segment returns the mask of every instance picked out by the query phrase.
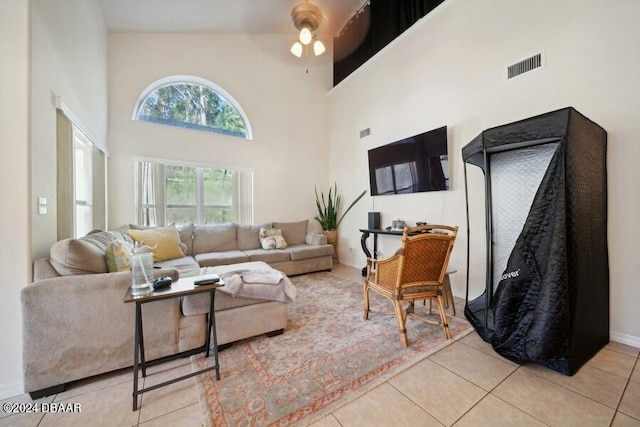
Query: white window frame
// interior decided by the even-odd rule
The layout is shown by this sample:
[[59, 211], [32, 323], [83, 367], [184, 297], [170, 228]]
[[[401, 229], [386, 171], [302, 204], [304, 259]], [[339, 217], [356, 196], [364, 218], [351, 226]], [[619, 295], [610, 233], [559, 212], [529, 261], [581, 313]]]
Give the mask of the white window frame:
[[238, 222], [238, 196], [239, 186], [238, 188], [239, 171], [235, 169], [206, 166], [197, 166], [181, 164], [180, 165], [170, 164], [164, 164], [168, 167], [173, 166], [180, 166], [194, 168], [196, 173], [195, 190], [196, 201], [194, 205], [175, 205], [171, 204], [167, 201], [166, 184], [166, 178], [163, 180], [165, 205], [165, 217], [168, 217], [168, 209], [175, 208], [195, 208], [196, 215], [195, 224], [205, 224], [205, 209], [218, 207], [204, 204], [204, 169], [230, 170], [233, 171], [232, 190], [232, 201], [230, 206], [232, 217], [231, 221]]
[[[94, 202], [93, 175], [95, 172], [93, 155], [94, 145], [80, 129], [75, 124], [72, 125], [73, 143], [73, 194], [74, 206], [73, 213], [74, 233], [75, 237], [81, 237], [94, 229]], [[78, 216], [78, 209], [82, 207], [90, 207], [90, 222], [88, 225], [83, 223]], [[84, 185], [89, 196], [87, 199], [82, 198], [78, 190], [80, 185]], [[83, 153], [82, 164], [79, 164], [78, 151]]]
[[[106, 162], [104, 154], [89, 136], [85, 134], [77, 124], [71, 121], [62, 110], [58, 109], [56, 113], [56, 171], [57, 189], [56, 193], [57, 235], [58, 240], [75, 237], [82, 237], [92, 230], [106, 228]], [[83, 210], [81, 217], [78, 213]]]
[[252, 129], [247, 115], [236, 99], [225, 90], [211, 81], [196, 76], [186, 75], [175, 75], [166, 77], [155, 81], [142, 91], [135, 104], [132, 116], [132, 120], [138, 120], [139, 111], [148, 96], [155, 91], [162, 87], [174, 84], [184, 83], [200, 85], [205, 87], [216, 93], [234, 107], [243, 120], [246, 128], [246, 136], [244, 139], [252, 140], [253, 136]]
[[[203, 169], [212, 169], [229, 170], [234, 171], [232, 185], [232, 203], [231, 208], [233, 219], [230, 221], [242, 224], [253, 224], [254, 220], [253, 201], [253, 170], [243, 168], [166, 160], [154, 158], [134, 158], [135, 171], [140, 170], [138, 162], [149, 162], [166, 166], [162, 170], [160, 179], [155, 179], [158, 193], [155, 198], [155, 203], [148, 206], [142, 203], [141, 196], [143, 191], [141, 178], [137, 172], [135, 177], [136, 207], [136, 214], [139, 224], [143, 222], [142, 210], [146, 208], [155, 208], [156, 224], [142, 224], [140, 225], [167, 226], [167, 209], [171, 207], [177, 208], [182, 207], [195, 207], [196, 213], [195, 224], [204, 224], [204, 209], [208, 206], [204, 206]], [[196, 169], [196, 205], [170, 205], [167, 200], [166, 187], [166, 177], [165, 170], [167, 166], [176, 166], [191, 167]]]

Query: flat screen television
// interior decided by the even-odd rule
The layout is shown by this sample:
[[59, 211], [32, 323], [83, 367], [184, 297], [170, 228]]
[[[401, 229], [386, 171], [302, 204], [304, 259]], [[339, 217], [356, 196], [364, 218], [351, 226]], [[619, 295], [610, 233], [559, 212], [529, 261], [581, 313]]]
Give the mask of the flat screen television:
[[449, 182], [447, 136], [447, 126], [439, 128], [372, 149], [368, 151], [370, 186], [370, 192], [371, 196], [449, 190]]

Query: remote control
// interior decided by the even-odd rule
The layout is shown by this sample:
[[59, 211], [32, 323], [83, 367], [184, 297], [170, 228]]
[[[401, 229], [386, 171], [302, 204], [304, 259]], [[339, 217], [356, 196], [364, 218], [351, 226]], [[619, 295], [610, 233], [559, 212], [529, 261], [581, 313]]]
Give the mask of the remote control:
[[162, 276], [164, 277], [159, 277], [153, 280], [152, 283], [154, 291], [168, 287], [170, 287], [172, 283], [172, 279], [168, 276]]
[[194, 286], [198, 286], [212, 284], [220, 282], [220, 278], [218, 274], [211, 274], [209, 275], [201, 276], [195, 280], [194, 281]]

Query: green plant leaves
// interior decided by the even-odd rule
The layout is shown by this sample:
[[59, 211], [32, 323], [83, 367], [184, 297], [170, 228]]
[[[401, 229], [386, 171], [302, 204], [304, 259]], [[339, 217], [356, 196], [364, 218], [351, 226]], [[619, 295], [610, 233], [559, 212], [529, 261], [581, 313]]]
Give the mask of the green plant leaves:
[[353, 202], [348, 207], [340, 217], [338, 217], [340, 209], [342, 198], [337, 189], [337, 184], [334, 182], [334, 186], [330, 187], [326, 200], [325, 196], [323, 191], [318, 195], [317, 187], [315, 188], [316, 204], [318, 213], [314, 218], [321, 224], [323, 231], [336, 230], [344, 217], [358, 201], [362, 199], [366, 193], [366, 190], [359, 194]]

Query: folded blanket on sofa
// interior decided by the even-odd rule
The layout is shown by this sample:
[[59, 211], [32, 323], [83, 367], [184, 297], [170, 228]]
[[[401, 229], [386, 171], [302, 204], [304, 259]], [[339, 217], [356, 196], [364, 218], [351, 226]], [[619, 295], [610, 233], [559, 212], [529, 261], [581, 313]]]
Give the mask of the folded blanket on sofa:
[[[225, 286], [218, 288], [218, 291], [226, 293], [234, 297], [241, 297], [268, 300], [290, 303], [294, 302], [296, 295], [296, 289], [287, 276], [278, 270], [268, 268], [259, 270], [249, 269], [241, 269], [229, 271], [220, 274], [220, 278], [224, 281]], [[202, 268], [201, 274], [209, 274], [209, 268]]]

